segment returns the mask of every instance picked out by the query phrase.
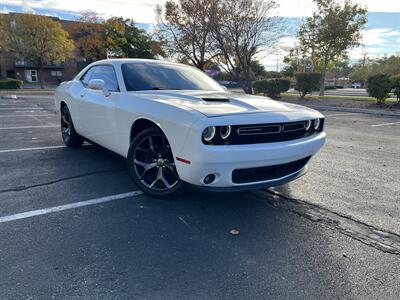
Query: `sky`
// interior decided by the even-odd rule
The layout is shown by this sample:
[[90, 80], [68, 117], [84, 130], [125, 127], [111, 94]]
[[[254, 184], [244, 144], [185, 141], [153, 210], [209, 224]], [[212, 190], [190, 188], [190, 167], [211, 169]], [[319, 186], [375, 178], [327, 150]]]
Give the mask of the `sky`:
[[[32, 12], [59, 17], [63, 19], [76, 19], [83, 10], [94, 10], [106, 18], [112, 16], [122, 16], [128, 18], [133, 18], [142, 28], [147, 29], [156, 22], [154, 10], [157, 4], [163, 4], [166, 0], [45, 0], [0, 0], [0, 12]], [[360, 58], [365, 53], [369, 56], [381, 56], [387, 54], [400, 53], [400, 0], [353, 0], [367, 7], [369, 11], [369, 18], [366, 29], [363, 33], [363, 46], [351, 51], [351, 56], [353, 60]], [[276, 0], [279, 4], [279, 8], [275, 14], [289, 18], [294, 18], [292, 23], [296, 24], [300, 23], [302, 18], [310, 15], [314, 8], [312, 0]], [[271, 69], [276, 68], [276, 65], [282, 65], [283, 58], [288, 52], [290, 48], [296, 45], [296, 40], [292, 33], [281, 39], [274, 49], [270, 49], [261, 53], [260, 60]]]

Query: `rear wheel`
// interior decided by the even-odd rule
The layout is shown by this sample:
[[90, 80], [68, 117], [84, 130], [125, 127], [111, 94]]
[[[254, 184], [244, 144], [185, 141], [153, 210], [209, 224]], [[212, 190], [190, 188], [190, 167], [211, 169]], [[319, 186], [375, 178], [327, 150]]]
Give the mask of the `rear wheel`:
[[61, 109], [61, 131], [63, 140], [65, 145], [69, 147], [77, 147], [81, 146], [84, 141], [84, 140], [75, 130], [70, 113], [68, 108], [65, 104]]
[[153, 127], [144, 130], [133, 139], [128, 154], [128, 169], [136, 185], [144, 192], [154, 197], [162, 198], [166, 198], [178, 195], [184, 190], [184, 184], [179, 177], [175, 166], [174, 159], [170, 145], [166, 137], [160, 129]]

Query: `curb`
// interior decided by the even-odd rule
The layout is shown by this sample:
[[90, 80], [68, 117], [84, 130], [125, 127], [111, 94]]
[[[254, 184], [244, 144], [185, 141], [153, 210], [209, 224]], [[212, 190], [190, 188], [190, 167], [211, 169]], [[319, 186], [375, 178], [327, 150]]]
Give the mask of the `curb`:
[[302, 105], [315, 109], [319, 110], [318, 109], [330, 111], [351, 112], [369, 114], [376, 115], [395, 116], [400, 117], [400, 110], [399, 112], [391, 111], [373, 110], [367, 109], [358, 109], [354, 108], [338, 107], [330, 106], [310, 105], [306, 105]]
[[17, 95], [14, 94], [12, 94], [14, 95], [0, 95], [0, 98], [3, 99], [15, 99], [13, 100], [18, 99]]

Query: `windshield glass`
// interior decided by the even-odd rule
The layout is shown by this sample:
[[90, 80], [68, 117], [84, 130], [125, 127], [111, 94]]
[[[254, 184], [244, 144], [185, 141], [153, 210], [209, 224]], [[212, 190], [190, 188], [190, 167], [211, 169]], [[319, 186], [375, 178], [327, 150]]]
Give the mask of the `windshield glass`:
[[137, 63], [126, 63], [122, 65], [122, 72], [127, 91], [152, 90], [209, 90], [224, 91], [224, 89], [215, 81], [199, 70], [192, 67], [180, 65], [153, 63]]

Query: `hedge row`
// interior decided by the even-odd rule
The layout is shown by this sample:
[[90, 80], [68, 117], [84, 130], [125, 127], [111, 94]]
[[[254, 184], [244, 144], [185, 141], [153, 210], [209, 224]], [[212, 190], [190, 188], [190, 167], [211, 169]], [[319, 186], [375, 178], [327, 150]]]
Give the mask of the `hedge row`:
[[22, 81], [20, 80], [15, 79], [11, 78], [0, 79], [0, 89], [20, 89], [22, 85]]

